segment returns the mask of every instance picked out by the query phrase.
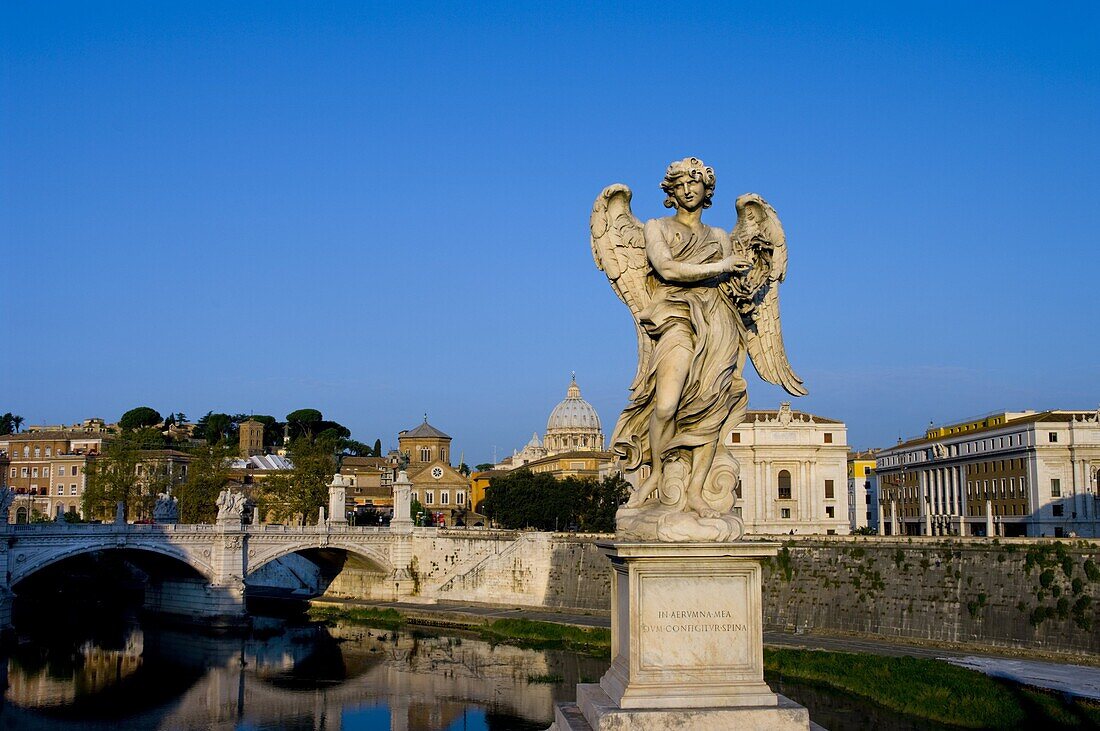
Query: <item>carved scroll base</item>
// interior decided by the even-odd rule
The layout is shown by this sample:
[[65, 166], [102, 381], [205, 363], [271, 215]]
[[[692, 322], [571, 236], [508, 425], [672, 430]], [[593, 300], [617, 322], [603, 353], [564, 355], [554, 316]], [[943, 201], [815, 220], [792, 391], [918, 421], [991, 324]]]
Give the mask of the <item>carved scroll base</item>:
[[555, 711], [554, 731], [581, 731], [609, 729], [635, 731], [766, 729], [777, 731], [807, 731], [812, 727], [806, 709], [772, 692], [763, 679], [761, 559], [777, 554], [777, 543], [639, 543], [617, 542], [598, 545], [612, 563], [612, 664], [598, 684], [578, 684], [575, 704], [559, 704]]
[[727, 514], [714, 518], [703, 518], [693, 512], [686, 512], [676, 507], [665, 506], [659, 503], [650, 503], [635, 508], [621, 507], [616, 513], [616, 535], [619, 539], [637, 541], [684, 542], [726, 542], [739, 540], [744, 535], [744, 525], [740, 518], [732, 514]]

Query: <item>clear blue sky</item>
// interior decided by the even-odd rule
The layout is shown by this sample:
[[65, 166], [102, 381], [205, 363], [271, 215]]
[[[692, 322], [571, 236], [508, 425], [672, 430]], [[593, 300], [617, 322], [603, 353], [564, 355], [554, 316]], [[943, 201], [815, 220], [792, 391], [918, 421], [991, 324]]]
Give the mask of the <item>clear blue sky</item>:
[[[696, 154], [718, 171], [716, 202], [705, 220], [728, 228], [737, 194], [756, 190], [776, 206], [788, 234], [791, 264], [781, 298], [788, 350], [811, 393], [795, 407], [846, 421], [855, 447], [883, 445], [937, 423], [1002, 408], [1093, 408], [1100, 400], [1100, 241], [1100, 17], [1095, 3], [784, 3], [682, 3], [558, 4], [479, 3], [477, 9], [414, 3], [4, 3], [0, 11], [0, 245], [5, 311], [0, 337], [0, 406], [38, 424], [117, 416], [136, 404], [198, 416], [209, 410], [274, 414], [311, 406], [352, 428], [357, 439], [390, 445], [425, 412], [472, 464], [521, 446], [563, 396], [572, 370], [610, 433], [636, 367], [630, 316], [591, 261], [587, 221], [594, 196], [613, 181], [630, 185], [638, 217], [664, 215], [658, 182], [669, 160]], [[785, 395], [752, 376], [751, 406], [774, 409]]]

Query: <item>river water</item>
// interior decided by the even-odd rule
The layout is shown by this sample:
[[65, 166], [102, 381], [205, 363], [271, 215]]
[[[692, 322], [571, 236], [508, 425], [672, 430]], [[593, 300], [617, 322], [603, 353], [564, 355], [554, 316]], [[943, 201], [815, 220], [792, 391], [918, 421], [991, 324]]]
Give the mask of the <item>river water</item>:
[[[0, 715], [0, 729], [67, 730], [172, 729], [354, 731], [522, 731], [547, 728], [555, 701], [572, 700], [576, 683], [596, 681], [605, 670], [608, 661], [559, 650], [537, 650], [491, 644], [461, 632], [391, 631], [354, 624], [283, 626], [263, 635], [240, 638], [207, 636], [191, 631], [141, 625], [133, 616], [115, 615], [72, 621], [16, 623], [21, 633], [0, 663], [6, 671], [6, 689]], [[853, 699], [818, 689], [769, 679], [775, 689], [809, 706], [814, 719], [833, 731], [935, 728], [928, 724], [908, 721]]]

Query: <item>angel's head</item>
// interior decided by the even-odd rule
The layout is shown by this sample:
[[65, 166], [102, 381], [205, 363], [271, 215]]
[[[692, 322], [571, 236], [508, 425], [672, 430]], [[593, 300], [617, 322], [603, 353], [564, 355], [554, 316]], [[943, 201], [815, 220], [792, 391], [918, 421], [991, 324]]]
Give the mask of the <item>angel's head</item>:
[[[702, 161], [694, 157], [690, 157], [671, 163], [668, 167], [661, 185], [662, 190], [666, 193], [665, 207], [672, 208], [680, 207], [684, 201], [678, 200], [677, 187], [684, 188], [694, 182], [702, 185], [702, 200], [701, 207], [706, 208], [711, 206], [716, 180], [713, 169], [704, 165]], [[694, 195], [687, 193], [689, 199]], [[681, 191], [681, 197], [687, 191]]]

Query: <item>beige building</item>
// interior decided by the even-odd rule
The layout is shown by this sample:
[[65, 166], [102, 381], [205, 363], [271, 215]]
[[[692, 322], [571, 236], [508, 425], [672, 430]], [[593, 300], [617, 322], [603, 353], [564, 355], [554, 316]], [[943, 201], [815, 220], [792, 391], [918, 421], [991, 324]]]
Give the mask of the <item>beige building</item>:
[[737, 503], [747, 534], [847, 534], [849, 530], [848, 492], [846, 483], [848, 450], [845, 423], [794, 410], [785, 402], [779, 410], [750, 410], [742, 423], [728, 433], [723, 442], [740, 466], [739, 498]]
[[426, 514], [423, 518], [426, 523], [453, 525], [457, 517], [472, 509], [469, 500], [471, 485], [469, 478], [457, 471], [450, 463], [450, 447], [452, 438], [428, 423], [426, 416], [424, 422], [412, 430], [403, 430], [398, 434], [399, 450], [408, 460], [407, 474], [412, 485], [413, 496], [423, 507]]
[[976, 419], [929, 428], [924, 435], [878, 452], [876, 465], [882, 499], [883, 532], [889, 535], [943, 535], [1056, 537], [1067, 536], [1098, 537], [1098, 515], [1100, 488], [1100, 411], [1046, 411], [998, 412]]
[[347, 456], [342, 459], [339, 472], [350, 479], [350, 485], [347, 490], [347, 497], [349, 508], [368, 507], [393, 509], [393, 482], [396, 476], [397, 460], [392, 457], [361, 457]]
[[[107, 431], [95, 424], [85, 429], [87, 424], [101, 420], [90, 420], [83, 425], [65, 429], [30, 428], [27, 432], [0, 437], [0, 452], [6, 455], [8, 462], [5, 466], [7, 486], [16, 493], [9, 515], [10, 522], [27, 522], [37, 513], [43, 516], [54, 517], [56, 506], [62, 506], [62, 514], [74, 505], [78, 511], [84, 484], [84, 473], [88, 461], [101, 451]], [[73, 492], [73, 485], [76, 485], [75, 498]]]

